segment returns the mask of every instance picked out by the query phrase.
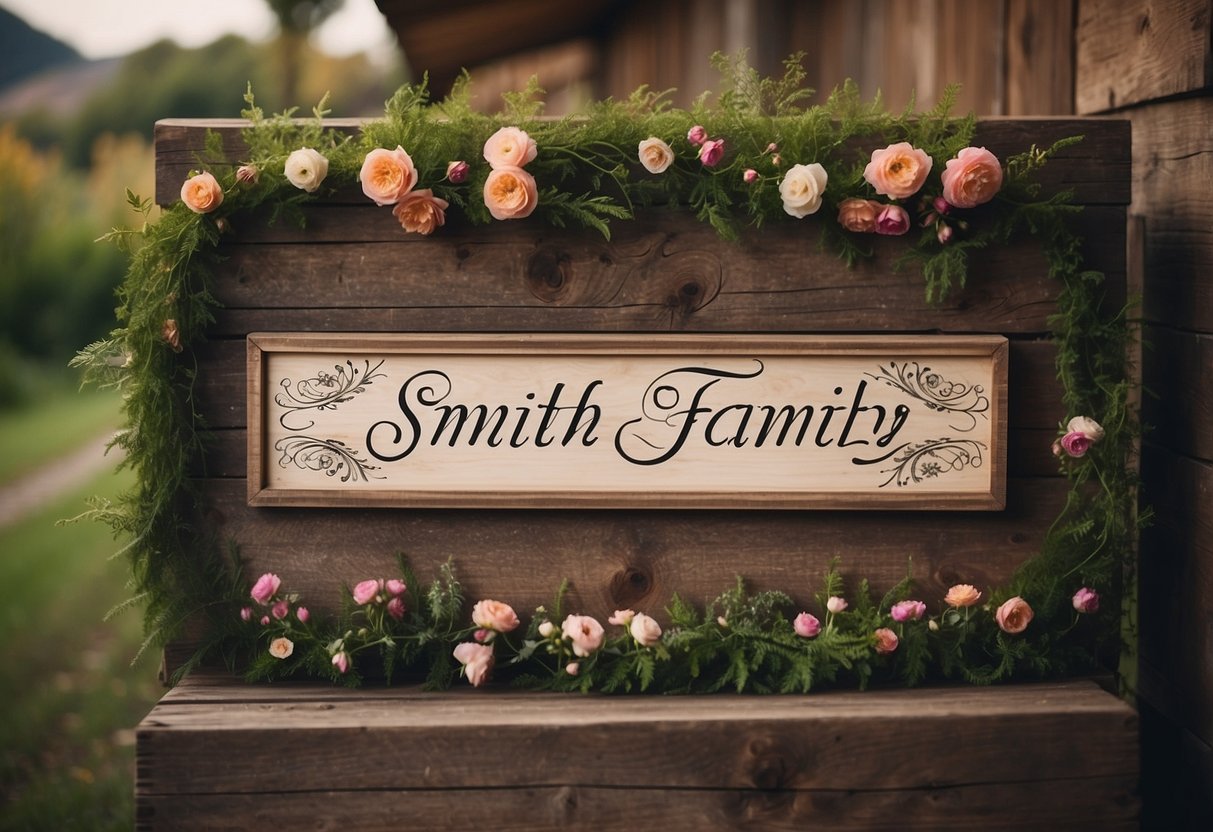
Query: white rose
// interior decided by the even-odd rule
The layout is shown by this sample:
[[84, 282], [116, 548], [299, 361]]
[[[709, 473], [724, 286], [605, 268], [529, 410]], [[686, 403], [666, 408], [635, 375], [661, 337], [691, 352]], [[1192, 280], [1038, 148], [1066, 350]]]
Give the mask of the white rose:
[[284, 173], [289, 182], [296, 187], [311, 193], [317, 190], [327, 175], [329, 163], [327, 159], [316, 150], [305, 147], [292, 152], [286, 161]]
[[630, 633], [640, 645], [647, 647], [652, 646], [660, 642], [662, 633], [661, 627], [654, 619], [642, 613], [636, 613], [632, 618], [630, 624]]
[[779, 189], [785, 212], [792, 216], [800, 218], [818, 211], [822, 203], [822, 196], [825, 190], [828, 178], [825, 170], [818, 162], [807, 165], [797, 164], [790, 168], [779, 185]]
[[649, 137], [639, 143], [638, 150], [639, 160], [648, 172], [655, 174], [663, 173], [671, 164], [674, 159], [674, 153], [667, 143], [656, 137]]
[[1088, 437], [1093, 442], [1097, 442], [1103, 438], [1105, 432], [1102, 426], [1094, 420], [1084, 416], [1080, 416], [1072, 418], [1067, 426], [1067, 432], [1072, 433], [1076, 432], [1081, 433]]

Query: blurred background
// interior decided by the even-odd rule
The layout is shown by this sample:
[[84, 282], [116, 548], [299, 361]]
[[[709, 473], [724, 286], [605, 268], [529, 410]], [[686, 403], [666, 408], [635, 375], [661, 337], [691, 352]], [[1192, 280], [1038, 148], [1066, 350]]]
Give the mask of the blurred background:
[[82, 511], [86, 495], [112, 496], [131, 483], [101, 451], [120, 421], [116, 395], [79, 386], [67, 363], [77, 349], [109, 331], [125, 261], [118, 249], [93, 241], [111, 228], [137, 222], [126, 206], [125, 189], [153, 194], [152, 126], [157, 118], [237, 117], [248, 82], [267, 112], [297, 105], [306, 113], [328, 90], [335, 117], [378, 116], [393, 89], [426, 73], [438, 98], [464, 67], [472, 72], [476, 107], [496, 111], [502, 94], [538, 75], [552, 116], [575, 112], [594, 99], [626, 96], [640, 85], [676, 90], [673, 101], [684, 106], [718, 83], [708, 57], [743, 50], [760, 73], [777, 74], [784, 57], [799, 50], [819, 101], [847, 77], [892, 108], [932, 106], [947, 83], [962, 83], [957, 112], [999, 116], [1108, 114], [1133, 120], [1133, 213], [1144, 218], [1133, 239], [1147, 343], [1142, 372], [1148, 389], [1185, 391], [1178, 401], [1146, 397], [1143, 475], [1159, 516], [1143, 540], [1139, 704], [1143, 728], [1143, 790], [1148, 826], [1184, 829], [1193, 818], [1213, 818], [1213, 545], [1208, 498], [1213, 491], [1213, 317], [1213, 11], [1208, 0], [511, 0], [0, 0], [0, 620], [6, 629], [0, 675], [0, 830], [131, 829], [134, 728], [160, 694], [156, 655], [129, 665], [142, 640], [137, 608], [103, 622], [104, 612], [127, 598], [125, 562], [109, 557], [122, 546], [99, 523], [55, 524]]

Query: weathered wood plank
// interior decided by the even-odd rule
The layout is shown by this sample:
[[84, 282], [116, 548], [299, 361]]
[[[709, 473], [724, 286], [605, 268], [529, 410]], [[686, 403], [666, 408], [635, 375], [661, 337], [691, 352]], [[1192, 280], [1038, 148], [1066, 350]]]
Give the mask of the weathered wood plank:
[[[160, 703], [138, 728], [139, 795], [270, 793], [336, 789], [459, 789], [581, 785], [640, 788], [767, 789], [899, 789], [1133, 775], [1136, 771], [1136, 714], [1121, 701], [1089, 682], [919, 691], [829, 692], [807, 697], [738, 696], [653, 698], [573, 696], [494, 691], [489, 695], [466, 688], [421, 698], [406, 688], [403, 702], [395, 689], [371, 691], [356, 700], [311, 700], [306, 692], [279, 702], [241, 702], [246, 685], [233, 681], [233, 697], [185, 704]], [[1008, 754], [1008, 744], [1033, 752]]]
[[[1062, 118], [1014, 119], [987, 118], [979, 122], [975, 143], [987, 147], [1001, 159], [1024, 151], [1032, 145], [1046, 146], [1059, 139], [1074, 135], [1086, 135], [1084, 142], [1061, 152], [1040, 173], [1040, 180], [1046, 191], [1073, 190], [1078, 203], [1087, 204], [1127, 204], [1130, 196], [1127, 185], [1129, 174], [1128, 123], [1120, 120], [1082, 120]], [[235, 165], [241, 161], [246, 150], [239, 133], [246, 123], [238, 119], [182, 120], [169, 119], [156, 122], [155, 137], [157, 155], [156, 178], [156, 201], [165, 206], [179, 199], [181, 185], [191, 169], [199, 167], [208, 129], [220, 134], [225, 158]], [[355, 184], [341, 189], [326, 201], [365, 204], [366, 199]], [[328, 122], [343, 131], [356, 132], [359, 121], [343, 119]]]
[[1074, 3], [1054, 0], [1007, 0], [1005, 19], [1005, 38], [1006, 60], [1005, 85], [1006, 113], [1010, 115], [1064, 115], [1074, 112], [1073, 60], [1074, 56]]
[[634, 829], [656, 828], [730, 832], [741, 829], [799, 832], [805, 829], [888, 830], [894, 823], [898, 830], [1001, 830], [1019, 832], [1027, 825], [1099, 832], [1138, 829], [1134, 778], [1125, 776], [1067, 779], [1045, 782], [988, 784], [909, 790], [842, 791], [832, 790], [797, 791], [619, 788], [579, 785], [461, 791], [455, 799], [450, 791], [421, 789], [332, 791], [246, 795], [183, 795], [140, 797], [136, 829], [141, 832], [255, 828], [391, 831], [421, 823], [431, 832], [490, 828], [501, 831]]
[[1078, 113], [1093, 114], [1159, 98], [1200, 90], [1213, 83], [1213, 47], [1210, 40], [1211, 8], [1208, 0], [1171, 0], [1165, 3], [1117, 0], [1079, 0], [1076, 33], [1076, 105]]
[[690, 511], [488, 511], [349, 509], [250, 509], [243, 480], [208, 480], [199, 482], [207, 508], [200, 522], [220, 540], [237, 542], [250, 574], [276, 570], [292, 590], [304, 593], [314, 609], [335, 609], [339, 582], [395, 573], [395, 552], [404, 551], [424, 581], [452, 557], [470, 598], [490, 593], [524, 612], [547, 602], [563, 578], [571, 580], [568, 608], [603, 617], [622, 607], [643, 607], [658, 615], [675, 591], [697, 604], [712, 599], [743, 573], [753, 590], [780, 589], [807, 605], [830, 559], [841, 556], [844, 575], [868, 577], [879, 593], [904, 578], [910, 558], [918, 592], [928, 603], [942, 597], [950, 585], [961, 582], [988, 586], [1005, 581], [1019, 564], [1036, 552], [1065, 498], [1067, 483], [1058, 478], [1008, 481], [1008, 508], [1001, 512], [866, 512], [860, 517], [848, 512]]
[[1150, 440], [1179, 454], [1196, 457], [1207, 462], [1213, 461], [1213, 387], [1209, 383], [1213, 378], [1213, 336], [1182, 331], [1160, 326], [1146, 327], [1143, 337], [1148, 346], [1144, 351], [1142, 372], [1143, 384], [1153, 394], [1143, 397], [1143, 421], [1150, 426]]

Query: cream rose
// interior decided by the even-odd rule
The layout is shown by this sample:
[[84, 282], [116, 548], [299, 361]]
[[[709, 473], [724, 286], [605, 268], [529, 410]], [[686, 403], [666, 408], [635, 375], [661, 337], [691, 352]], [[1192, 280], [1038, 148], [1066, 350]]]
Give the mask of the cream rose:
[[396, 204], [417, 184], [418, 176], [411, 157], [399, 144], [395, 150], [376, 148], [367, 153], [359, 174], [359, 178], [364, 194], [380, 206]]
[[663, 173], [672, 163], [674, 159], [673, 151], [668, 144], [656, 137], [649, 137], [638, 144], [638, 155], [641, 163], [649, 173], [656, 174]]
[[907, 142], [899, 142], [879, 150], [874, 150], [863, 174], [865, 180], [880, 194], [896, 199], [902, 199], [913, 195], [922, 187], [933, 165], [932, 158], [922, 150], [914, 147]]
[[537, 147], [535, 141], [524, 131], [516, 127], [503, 127], [490, 136], [483, 147], [483, 156], [493, 169], [523, 167], [537, 157]]
[[1084, 416], [1077, 416], [1070, 420], [1067, 426], [1067, 432], [1072, 433], [1081, 433], [1090, 439], [1092, 443], [1100, 441], [1104, 437], [1105, 432], [1102, 426], [1094, 420]]
[[284, 173], [288, 181], [294, 186], [307, 192], [312, 193], [318, 189], [327, 175], [329, 163], [325, 157], [314, 149], [305, 147], [293, 151], [287, 158], [284, 169]]
[[422, 189], [406, 194], [396, 205], [392, 212], [405, 231], [425, 235], [432, 234], [435, 229], [445, 224], [445, 210], [450, 206], [447, 201], [433, 196], [432, 189]]
[[642, 613], [636, 613], [631, 620], [629, 629], [632, 636], [641, 646], [650, 647], [661, 642], [662, 630], [659, 624], [652, 618]]
[[1003, 173], [999, 160], [985, 148], [968, 147], [961, 150], [955, 158], [948, 160], [942, 175], [943, 197], [949, 204], [962, 208], [972, 208], [990, 201], [1002, 187]]
[[486, 180], [483, 193], [485, 203], [493, 217], [498, 220], [519, 219], [529, 216], [538, 204], [537, 186], [533, 177], [519, 167], [501, 167], [493, 170]]
[[272, 656], [280, 660], [288, 658], [292, 655], [294, 646], [292, 641], [285, 637], [280, 637], [273, 640], [269, 647], [269, 651]]
[[193, 176], [186, 180], [181, 189], [181, 198], [184, 204], [194, 213], [203, 214], [210, 213], [220, 206], [224, 197], [223, 190], [213, 175], [209, 172], [203, 172]]
[[486, 599], [476, 603], [472, 611], [472, 621], [478, 627], [503, 633], [511, 632], [519, 626], [520, 622], [511, 606], [502, 602]]
[[780, 184], [779, 189], [785, 212], [794, 217], [801, 218], [814, 213], [820, 209], [828, 178], [826, 171], [818, 162], [807, 165], [798, 164], [791, 167], [786, 173]]

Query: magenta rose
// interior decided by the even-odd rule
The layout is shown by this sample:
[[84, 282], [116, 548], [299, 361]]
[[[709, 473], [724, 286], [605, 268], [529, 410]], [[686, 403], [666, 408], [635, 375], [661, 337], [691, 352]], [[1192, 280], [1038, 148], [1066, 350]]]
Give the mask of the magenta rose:
[[890, 614], [893, 620], [900, 623], [912, 620], [919, 620], [926, 614], [926, 606], [924, 602], [913, 600], [905, 600], [893, 605], [891, 609]]
[[700, 160], [704, 166], [713, 167], [717, 165], [723, 158], [725, 151], [725, 141], [722, 139], [709, 139], [703, 143], [700, 149], [699, 156]]
[[1092, 445], [1093, 441], [1087, 434], [1077, 431], [1073, 431], [1063, 436], [1060, 441], [1061, 448], [1071, 457], [1081, 457], [1085, 455]]
[[405, 606], [403, 598], [399, 596], [395, 596], [390, 599], [386, 606], [386, 611], [389, 616], [398, 621], [403, 620], [405, 613]]
[[911, 224], [908, 213], [901, 206], [890, 204], [882, 207], [875, 220], [875, 232], [880, 235], [897, 236], [903, 235], [908, 232]]

